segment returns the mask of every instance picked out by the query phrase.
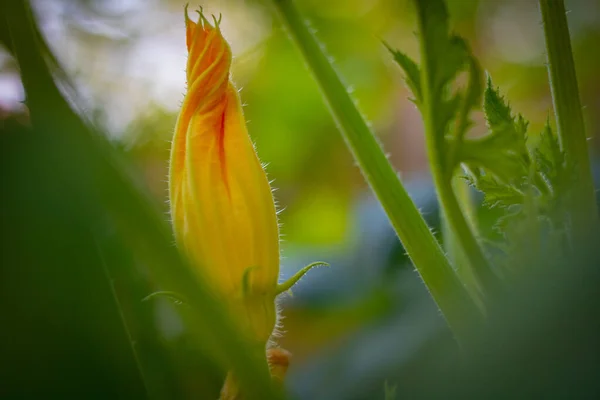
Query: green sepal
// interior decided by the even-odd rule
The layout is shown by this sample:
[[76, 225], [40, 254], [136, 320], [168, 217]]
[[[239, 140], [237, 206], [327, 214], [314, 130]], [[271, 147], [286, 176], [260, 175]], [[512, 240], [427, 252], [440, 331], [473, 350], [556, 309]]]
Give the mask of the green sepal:
[[256, 268], [256, 266], [252, 266], [245, 269], [242, 278], [242, 296], [245, 297], [250, 293], [250, 274], [252, 270]]
[[308, 271], [315, 267], [319, 267], [324, 266], [326, 267], [330, 265], [326, 262], [318, 261], [319, 262], [314, 262], [304, 267], [282, 284], [278, 284], [276, 290], [276, 296], [284, 292], [291, 290], [292, 286], [296, 284]]

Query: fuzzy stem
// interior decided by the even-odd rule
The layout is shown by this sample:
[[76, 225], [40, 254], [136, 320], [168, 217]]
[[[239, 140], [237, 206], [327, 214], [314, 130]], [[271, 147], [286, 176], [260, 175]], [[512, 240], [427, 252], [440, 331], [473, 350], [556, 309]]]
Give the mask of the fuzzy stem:
[[[481, 297], [482, 293], [480, 284], [474, 271], [460, 244], [451, 232], [446, 216], [442, 213], [442, 232], [444, 240], [444, 247], [450, 259], [455, 266], [458, 275], [465, 286], [472, 296], [482, 308]], [[457, 197], [461, 209], [465, 214], [468, 223], [471, 229], [476, 230], [476, 218], [475, 214], [476, 210], [471, 197], [470, 188], [466, 182], [456, 174], [452, 178], [452, 186]]]
[[409, 256], [458, 339], [466, 339], [465, 322], [480, 317], [479, 311], [461, 283], [444, 254], [439, 244], [430, 231], [423, 218], [406, 191], [384, 153], [375, 135], [371, 132], [332, 65], [315, 38], [303, 21], [291, 0], [272, 0], [290, 36], [294, 40], [319, 86], [343, 137], [359, 166], [365, 178], [380, 201]]
[[550, 84], [556, 117], [559, 142], [568, 159], [572, 161], [576, 170], [577, 181], [574, 185], [572, 209], [573, 213], [573, 231], [578, 235], [586, 235], [597, 220], [598, 216], [595, 194], [583, 117], [572, 51], [564, 1], [560, 0], [539, 0], [545, 36]]

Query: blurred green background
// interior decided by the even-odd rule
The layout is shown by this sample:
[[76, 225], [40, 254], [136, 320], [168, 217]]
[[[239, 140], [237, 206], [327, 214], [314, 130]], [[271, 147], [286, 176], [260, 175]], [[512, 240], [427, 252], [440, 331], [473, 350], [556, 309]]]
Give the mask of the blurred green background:
[[[435, 351], [452, 340], [436, 310], [346, 148], [301, 57], [282, 30], [267, 1], [209, 0], [202, 3], [206, 14], [223, 14], [222, 30], [234, 53], [232, 78], [240, 90], [250, 133], [276, 190], [282, 228], [282, 277], [288, 277], [310, 261], [325, 260], [332, 268], [314, 270], [296, 286], [293, 297], [285, 296], [281, 301], [285, 335], [278, 342], [294, 354], [288, 382], [291, 393], [302, 399], [357, 398], [382, 398], [386, 378], [402, 387], [413, 378], [409, 372], [414, 364], [435, 358]], [[168, 220], [166, 182], [169, 144], [185, 88], [185, 39], [182, 0], [39, 0], [31, 2], [41, 31], [80, 94], [77, 105], [134, 166], [133, 179], [148, 189]], [[413, 197], [433, 227], [439, 226], [433, 190], [430, 184], [420, 115], [410, 100], [400, 70], [380, 41], [384, 41], [418, 59], [413, 10], [409, 0], [298, 0], [297, 5], [316, 32], [364, 114], [376, 131]], [[466, 37], [482, 65], [505, 94], [513, 107], [531, 121], [531, 133], [539, 132], [552, 111], [540, 14], [535, 0], [448, 0], [453, 30]], [[159, 300], [141, 308], [137, 301], [151, 292], [152, 277], [145, 276], [138, 292], [125, 294], [131, 306], [155, 321], [159, 343], [169, 361], [151, 360], [157, 371], [169, 363], [172, 383], [180, 398], [194, 398], [219, 389], [221, 371], [186, 345], [187, 335], [168, 301]], [[586, 124], [593, 154], [597, 154], [600, 125], [600, 2], [591, 0], [569, 0], [567, 8]], [[6, 49], [0, 49], [0, 122], [28, 119], [18, 66]], [[479, 124], [471, 133], [475, 135], [485, 132], [482, 116], [478, 116]], [[116, 249], [114, 263], [124, 262]], [[47, 202], [51, 214], [55, 203]], [[55, 235], [57, 246], [65, 244]], [[83, 237], [81, 247], [90, 244]]]

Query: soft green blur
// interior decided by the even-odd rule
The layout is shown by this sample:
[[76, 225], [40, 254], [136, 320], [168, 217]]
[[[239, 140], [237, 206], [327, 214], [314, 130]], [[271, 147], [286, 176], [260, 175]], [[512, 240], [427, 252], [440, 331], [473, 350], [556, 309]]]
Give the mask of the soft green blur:
[[[411, 381], [410, 366], [430, 365], [440, 355], [435, 351], [452, 340], [409, 266], [402, 250], [370, 194], [298, 52], [282, 31], [267, 1], [206, 1], [205, 12], [223, 15], [223, 29], [234, 50], [233, 77], [241, 91], [250, 133], [273, 184], [280, 209], [283, 254], [282, 275], [289, 276], [306, 263], [322, 258], [333, 266], [301, 281], [292, 296], [282, 300], [285, 335], [279, 342], [296, 356], [290, 374], [292, 392], [304, 398], [378, 398], [382, 398], [385, 377], [399, 384]], [[167, 220], [166, 175], [169, 142], [184, 89], [185, 39], [182, 2], [162, 0], [147, 2], [40, 0], [33, 3], [44, 35], [84, 100], [78, 106], [134, 167], [128, 170], [134, 182], [147, 189]], [[418, 52], [413, 11], [409, 0], [298, 0], [301, 13], [311, 22], [363, 112], [381, 138], [393, 164], [400, 172], [433, 226], [438, 230], [433, 194], [429, 186], [421, 120], [404, 85], [401, 72], [381, 43], [381, 39], [415, 57]], [[542, 28], [536, 1], [448, 0], [455, 31], [466, 37], [482, 64], [516, 109], [531, 120], [531, 132], [539, 132], [552, 109], [546, 69]], [[156, 322], [156, 332], [144, 332], [140, 347], [147, 351], [151, 373], [161, 377], [157, 389], [178, 398], [192, 398], [218, 392], [222, 371], [181, 329], [181, 322], [171, 313], [171, 303], [162, 298], [147, 307], [138, 301], [157, 289], [155, 279], [145, 272], [128, 279], [139, 280], [138, 292], [124, 294], [128, 307]], [[600, 53], [593, 48], [600, 42], [600, 5], [594, 1], [574, 0], [567, 3], [584, 112], [589, 136], [598, 138], [600, 127]], [[14, 116], [26, 120], [16, 62], [3, 51], [0, 57], [0, 123]], [[81, 252], [82, 266], [94, 246], [67, 222], [48, 218], [31, 239], [46, 242], [43, 247], [55, 251], [67, 241]], [[65, 294], [55, 304], [83, 301], [74, 320], [85, 321], [86, 308], [112, 301], [106, 285], [103, 299], [85, 298], [85, 290]], [[135, 359], [124, 356], [125, 361], [108, 365], [122, 365], [126, 372], [115, 370], [114, 387], [132, 379]], [[51, 188], [42, 188], [50, 194], [44, 215], [70, 215]], [[118, 241], [109, 253], [117, 266], [134, 264]], [[122, 337], [113, 347], [85, 353], [88, 358], [103, 352], [124, 355], [128, 341]], [[84, 328], [96, 331], [118, 329], [119, 313], [112, 309], [109, 323]], [[15, 176], [6, 184], [20, 186], [12, 207], [29, 193]], [[492, 213], [483, 213], [482, 232], [491, 236]], [[20, 340], [34, 342], [31, 352], [44, 348], [33, 332]], [[29, 163], [8, 158], [3, 172]], [[53, 273], [40, 274], [39, 288], [52, 281]], [[19, 224], [19, 216], [14, 214], [2, 224]], [[31, 247], [21, 242], [14, 250], [26, 253]], [[483, 118], [472, 134], [484, 133]], [[44, 360], [60, 357], [47, 349]], [[70, 234], [52, 228], [59, 222]], [[134, 386], [129, 395], [145, 391]], [[349, 394], [358, 387], [367, 393]], [[598, 152], [597, 140], [589, 143]], [[53, 309], [43, 310], [52, 319]], [[5, 310], [21, 310], [8, 304]], [[26, 153], [27, 145], [15, 149]], [[10, 236], [9, 226], [2, 232]], [[56, 320], [69, 321], [64, 315]]]

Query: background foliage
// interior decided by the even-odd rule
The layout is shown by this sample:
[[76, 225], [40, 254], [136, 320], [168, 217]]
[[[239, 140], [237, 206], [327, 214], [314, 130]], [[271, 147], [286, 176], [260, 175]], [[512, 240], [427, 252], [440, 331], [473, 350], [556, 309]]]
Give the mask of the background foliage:
[[[185, 52], [182, 3], [177, 1], [41, 1], [31, 2], [42, 33], [80, 96], [71, 96], [67, 82], [56, 76], [63, 94], [89, 119], [90, 130], [58, 102], [44, 80], [32, 81], [39, 98], [27, 100], [27, 106], [43, 110], [34, 136], [27, 126], [23, 86], [28, 84], [13, 55], [21, 40], [9, 34], [11, 21], [3, 17], [0, 62], [0, 111], [2, 118], [2, 174], [6, 195], [2, 195], [2, 349], [2, 381], [11, 382], [0, 390], [10, 398], [28, 388], [29, 393], [94, 393], [99, 397], [131, 397], [208, 398], [219, 390], [227, 356], [236, 348], [235, 335], [214, 354], [208, 351], [215, 328], [188, 321], [197, 330], [184, 329], [185, 313], [166, 298], [140, 300], [164, 285], [163, 277], [173, 275], [174, 287], [185, 281], [184, 267], [170, 249], [165, 182], [169, 143], [184, 88]], [[486, 375], [468, 366], [448, 379], [447, 368], [455, 364], [451, 335], [406, 258], [378, 203], [373, 199], [343, 142], [314, 82], [268, 4], [257, 1], [214, 1], [205, 3], [205, 11], [223, 14], [223, 30], [235, 54], [233, 77], [241, 91], [250, 132], [276, 188], [284, 237], [282, 275], [287, 277], [315, 258], [328, 261], [333, 267], [312, 271], [282, 303], [286, 333], [279, 343], [295, 355], [287, 386], [297, 398], [383, 398], [385, 381], [397, 386], [398, 396], [447, 390], [447, 395], [495, 391], [499, 398], [516, 388], [538, 394], [573, 390], [577, 372], [581, 394], [598, 390], [591, 379], [597, 368], [596, 320], [594, 316], [596, 271], [582, 266], [568, 279], [554, 269], [525, 285], [506, 309], [522, 311], [509, 315], [501, 314], [483, 338], [481, 348], [503, 349], [503, 354], [481, 352], [474, 365], [486, 356]], [[423, 128], [400, 71], [380, 39], [418, 59], [414, 11], [409, 1], [363, 0], [319, 2], [308, 0], [296, 2], [328, 50], [359, 107], [379, 135], [413, 197], [433, 227], [440, 228], [426, 161]], [[463, 36], [513, 108], [528, 117], [530, 132], [541, 132], [551, 108], [540, 19], [536, 1], [449, 0], [452, 29]], [[599, 135], [600, 54], [592, 50], [600, 38], [600, 4], [585, 0], [571, 0], [567, 5], [587, 132], [593, 138]], [[517, 372], [538, 376], [540, 384], [523, 387]], [[531, 362], [528, 372], [516, 368], [508, 385], [506, 371], [523, 360]], [[480, 209], [482, 221], [494, 221], [498, 211]], [[201, 292], [197, 300], [217, 316], [218, 305], [203, 301]], [[30, 76], [38, 76], [40, 66], [30, 57]], [[497, 236], [490, 223], [481, 225], [486, 236]], [[475, 385], [461, 385], [479, 373], [485, 376]], [[535, 305], [525, 301], [534, 291], [541, 293]], [[223, 321], [219, 336], [228, 338], [228, 321]], [[12, 2], [4, 1], [5, 15], [13, 15]], [[441, 383], [436, 390], [426, 385], [432, 378]], [[28, 55], [48, 58], [42, 48]], [[159, 269], [157, 261], [166, 262], [171, 269]], [[596, 155], [597, 139], [589, 143]]]

